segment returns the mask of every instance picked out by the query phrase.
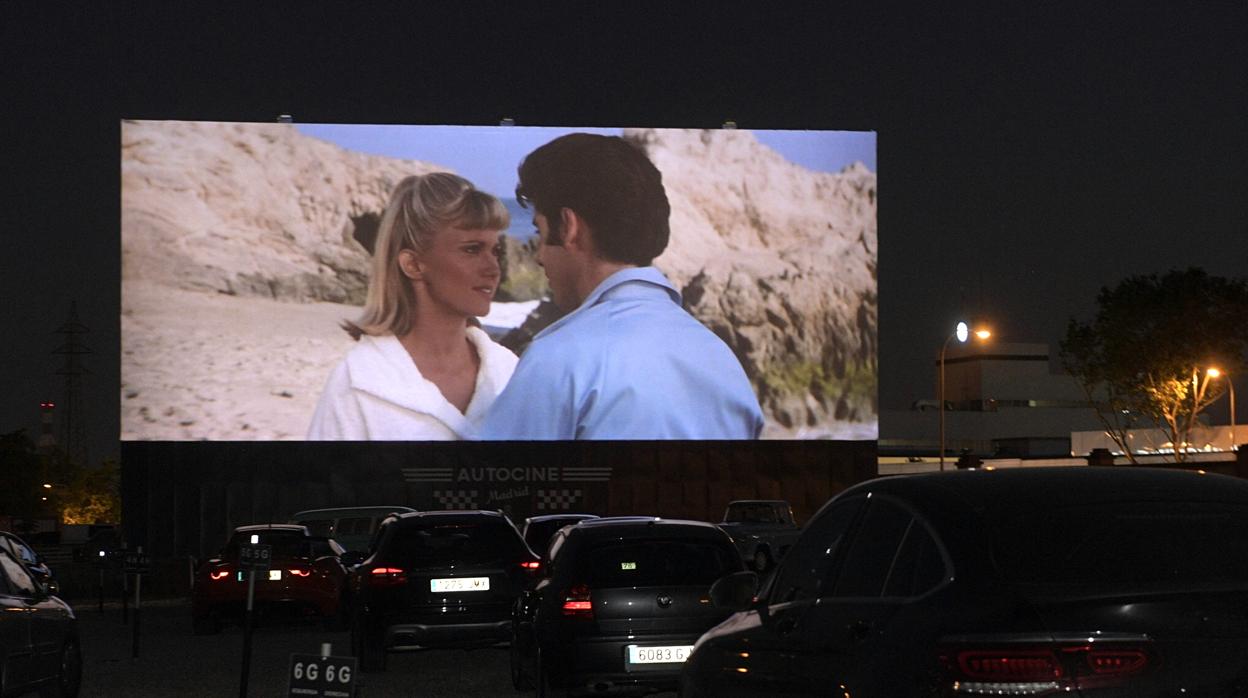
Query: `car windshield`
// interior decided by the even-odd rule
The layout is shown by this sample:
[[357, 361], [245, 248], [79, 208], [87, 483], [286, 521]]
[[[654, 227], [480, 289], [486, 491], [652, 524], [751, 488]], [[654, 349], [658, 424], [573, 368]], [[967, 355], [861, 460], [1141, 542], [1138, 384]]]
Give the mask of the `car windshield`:
[[401, 565], [437, 564], [454, 561], [467, 562], [483, 562], [518, 559], [526, 554], [525, 547], [517, 532], [508, 523], [498, 520], [486, 519], [474, 521], [463, 520], [442, 522], [421, 520], [402, 522], [396, 529], [386, 552], [386, 559]]
[[273, 559], [303, 558], [312, 556], [311, 541], [300, 531], [272, 530], [235, 533], [231, 538], [224, 552], [224, 558], [234, 560], [238, 559], [240, 546], [244, 543], [249, 543], [252, 535], [258, 536], [258, 544], [271, 546]]
[[775, 507], [769, 504], [749, 504], [733, 505], [729, 510], [725, 520], [731, 522], [756, 523], [777, 523], [778, 519]]
[[736, 569], [733, 564], [734, 551], [729, 546], [708, 541], [639, 540], [604, 543], [589, 551], [584, 568], [589, 586], [593, 588], [610, 588], [656, 586], [708, 586], [720, 577]]
[[1042, 509], [1014, 510], [995, 528], [993, 548], [997, 564], [1006, 578], [1026, 588], [1054, 590], [1062, 588], [1133, 590], [1248, 587], [1248, 506], [1202, 502], [1109, 502], [1092, 505], [1050, 506]]

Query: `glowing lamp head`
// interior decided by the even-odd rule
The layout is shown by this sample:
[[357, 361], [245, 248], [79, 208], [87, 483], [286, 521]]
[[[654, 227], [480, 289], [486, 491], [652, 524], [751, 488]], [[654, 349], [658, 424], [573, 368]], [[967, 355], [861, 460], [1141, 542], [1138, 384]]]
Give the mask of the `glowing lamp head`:
[[975, 336], [981, 340], [985, 340], [991, 337], [991, 332], [986, 329], [982, 329], [975, 331]]
[[969, 327], [966, 322], [961, 322], [957, 322], [955, 335], [958, 341], [964, 343], [969, 339]]
[[1209, 368], [1207, 371], [1207, 375], [1212, 378], [1216, 378], [1221, 377], [1222, 373], [1219, 368]]

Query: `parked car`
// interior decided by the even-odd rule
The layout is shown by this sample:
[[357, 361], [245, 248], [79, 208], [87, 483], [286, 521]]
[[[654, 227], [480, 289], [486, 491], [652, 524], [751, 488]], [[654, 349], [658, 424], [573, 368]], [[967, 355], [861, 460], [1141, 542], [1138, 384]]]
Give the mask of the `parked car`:
[[37, 691], [42, 695], [71, 698], [79, 693], [82, 665], [76, 618], [71, 608], [32, 576], [27, 567], [5, 549], [0, 551], [0, 696], [6, 698]]
[[521, 533], [526, 543], [533, 552], [540, 556], [545, 553], [551, 540], [557, 531], [567, 525], [573, 525], [585, 520], [599, 518], [595, 515], [589, 514], [562, 513], [536, 516], [530, 517], [525, 520]]
[[372, 506], [328, 508], [300, 511], [291, 517], [290, 523], [306, 526], [312, 535], [331, 538], [349, 552], [367, 552], [380, 522], [387, 516], [394, 513], [407, 513], [417, 511], [407, 506], [387, 505], [385, 506]]
[[320, 616], [330, 627], [344, 627], [348, 611], [344, 603], [346, 571], [340, 559], [344, 549], [331, 539], [311, 536], [305, 526], [284, 524], [264, 524], [237, 527], [218, 556], [204, 562], [195, 573], [192, 594], [193, 627], [196, 634], [219, 633], [223, 619], [236, 619], [244, 615], [248, 584], [245, 570], [239, 565], [240, 547], [254, 538], [258, 544], [271, 546], [271, 569], [258, 571], [253, 597], [254, 607], [265, 613], [286, 612]]
[[31, 575], [53, 595], [59, 594], [59, 584], [55, 578], [51, 569], [42, 558], [27, 544], [20, 538], [14, 534], [0, 531], [0, 551], [8, 552], [15, 559], [23, 565]]
[[744, 559], [760, 574], [769, 571], [774, 563], [780, 560], [800, 535], [800, 529], [795, 522], [790, 504], [783, 500], [736, 500], [728, 504], [720, 527], [728, 533]]
[[395, 515], [384, 520], [375, 546], [369, 557], [352, 571], [350, 584], [355, 610], [352, 622], [352, 649], [363, 671], [384, 671], [388, 652], [445, 647], [486, 647], [507, 642], [511, 635], [511, 611], [519, 594], [532, 585], [539, 566], [538, 558], [527, 547], [514, 525], [499, 511], [429, 511]]
[[823, 506], [757, 598], [753, 573], [728, 575], [711, 588], [712, 601], [737, 613], [699, 639], [682, 675], [682, 696], [826, 696], [834, 686], [836, 695], [873, 696], [1050, 695], [1111, 696], [1248, 695], [1248, 491], [1248, 481], [1179, 470], [1080, 467], [966, 471], [885, 478], [855, 485]]
[[682, 663], [698, 637], [730, 614], [709, 604], [709, 585], [723, 575], [744, 570], [743, 562], [726, 534], [711, 523], [651, 518], [622, 518], [585, 521], [557, 532], [549, 548], [549, 561], [544, 578], [518, 602], [512, 644], [512, 679], [516, 688], [538, 688], [539, 697], [563, 692], [612, 693], [644, 693], [676, 689]]

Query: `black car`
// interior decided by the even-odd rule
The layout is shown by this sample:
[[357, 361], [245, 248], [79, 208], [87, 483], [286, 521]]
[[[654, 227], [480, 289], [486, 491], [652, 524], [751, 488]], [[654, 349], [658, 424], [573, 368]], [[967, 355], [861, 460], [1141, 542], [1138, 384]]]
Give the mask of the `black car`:
[[540, 556], [545, 553], [552, 538], [557, 531], [567, 525], [573, 525], [581, 521], [598, 518], [595, 514], [580, 514], [564, 513], [560, 514], [539, 515], [527, 518], [522, 529], [522, 536], [531, 550]]
[[191, 592], [192, 628], [196, 634], [212, 634], [220, 632], [223, 620], [244, 617], [248, 592], [248, 572], [239, 559], [242, 546], [251, 543], [269, 546], [270, 555], [269, 568], [250, 572], [258, 577], [252, 592], [254, 609], [265, 615], [314, 616], [322, 618], [330, 629], [344, 629], [349, 616], [346, 609], [346, 586], [347, 572], [341, 559], [345, 551], [332, 539], [311, 535], [304, 525], [262, 524], [237, 527], [217, 556], [204, 562], [196, 571]]
[[20, 538], [12, 533], [0, 531], [0, 551], [7, 551], [27, 569], [35, 579], [47, 589], [49, 593], [54, 595], [59, 593], [59, 585], [50, 568], [42, 558], [27, 544]]
[[7, 698], [38, 690], [42, 695], [66, 698], [77, 696], [81, 679], [81, 658], [75, 617], [70, 607], [34, 578], [23, 564], [5, 550], [0, 550], [0, 696]]
[[643, 693], [676, 689], [682, 663], [698, 637], [729, 614], [710, 604], [710, 584], [723, 575], [744, 570], [742, 559], [726, 533], [710, 523], [637, 517], [589, 520], [559, 531], [549, 546], [547, 575], [518, 602], [512, 646], [512, 678], [516, 688], [537, 688], [540, 695], [579, 692], [594, 694]]
[[539, 565], [538, 557], [529, 550], [514, 525], [502, 513], [489, 511], [440, 511], [397, 514], [382, 521], [371, 554], [351, 572], [350, 586], [353, 597], [352, 648], [362, 671], [384, 671], [388, 652], [433, 648], [494, 646], [508, 641], [511, 636], [511, 611], [520, 593], [533, 584]]
[[729, 575], [711, 589], [714, 602], [740, 611], [700, 639], [682, 674], [683, 697], [810, 695], [897, 696], [1026, 695], [1134, 696], [1248, 696], [1248, 481], [1182, 470], [1071, 467], [968, 471], [895, 477], [861, 483], [833, 499], [816, 515], [756, 600], [752, 573]]

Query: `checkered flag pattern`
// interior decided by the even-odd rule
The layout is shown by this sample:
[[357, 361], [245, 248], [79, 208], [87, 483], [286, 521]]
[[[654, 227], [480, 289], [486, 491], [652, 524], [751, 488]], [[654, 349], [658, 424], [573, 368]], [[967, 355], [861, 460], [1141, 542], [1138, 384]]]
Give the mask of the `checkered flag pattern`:
[[567, 489], [547, 490], [537, 489], [536, 494], [536, 503], [538, 511], [547, 510], [554, 511], [571, 509], [576, 503], [582, 499], [582, 490], [578, 489], [572, 490]]
[[453, 510], [474, 509], [478, 508], [477, 504], [478, 490], [473, 490], [467, 491], [463, 490], [441, 491], [434, 490], [432, 494], [435, 500], [439, 502], [445, 509]]

